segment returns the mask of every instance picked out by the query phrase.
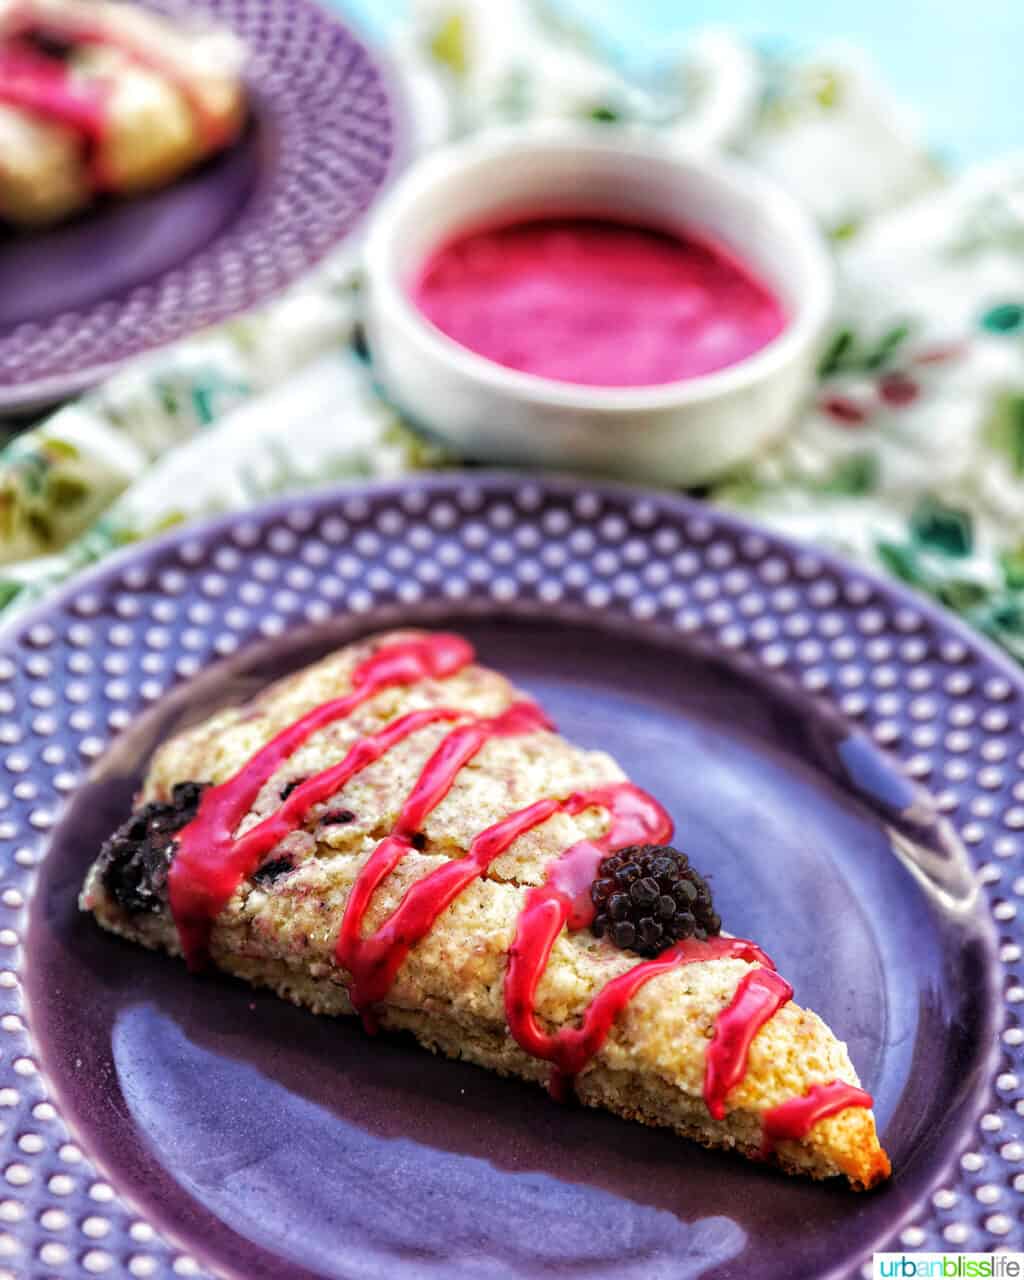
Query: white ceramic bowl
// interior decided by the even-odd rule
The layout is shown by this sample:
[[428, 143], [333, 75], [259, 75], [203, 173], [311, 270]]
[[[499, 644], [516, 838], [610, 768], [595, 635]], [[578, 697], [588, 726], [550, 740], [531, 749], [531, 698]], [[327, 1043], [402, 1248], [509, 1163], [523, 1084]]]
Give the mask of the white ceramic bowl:
[[[748, 456], [783, 430], [808, 392], [834, 293], [831, 260], [815, 226], [786, 193], [742, 163], [718, 157], [671, 154], [657, 142], [599, 129], [532, 126], [491, 132], [433, 153], [414, 166], [394, 187], [375, 212], [366, 243], [368, 335], [381, 385], [408, 417], [468, 457], [492, 462], [591, 469], [623, 477], [672, 484], [701, 483]], [[589, 387], [511, 370], [471, 351], [444, 335], [417, 310], [409, 289], [426, 256], [460, 230], [509, 218], [580, 213], [703, 232], [729, 248], [773, 289], [787, 310], [788, 322], [781, 334], [755, 354], [715, 373], [650, 387]]]

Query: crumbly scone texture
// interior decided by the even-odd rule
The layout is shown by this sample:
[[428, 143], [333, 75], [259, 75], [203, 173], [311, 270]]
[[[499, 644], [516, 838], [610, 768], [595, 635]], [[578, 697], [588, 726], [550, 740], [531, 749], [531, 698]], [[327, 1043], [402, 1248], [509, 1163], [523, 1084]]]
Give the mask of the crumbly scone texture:
[[[716, 1019], [752, 965], [735, 958], [687, 964], [648, 981], [628, 1004], [603, 1047], [575, 1081], [582, 1102], [716, 1146], [757, 1155], [763, 1111], [834, 1079], [860, 1084], [845, 1047], [816, 1014], [789, 1002], [760, 1030], [752, 1044], [746, 1078], [728, 1095], [726, 1119], [715, 1122], [702, 1099], [705, 1057]], [[214, 925], [210, 955], [220, 968], [322, 1014], [351, 1014], [347, 973], [336, 965], [333, 954], [347, 898], [363, 864], [392, 826], [419, 773], [452, 724], [435, 724], [410, 736], [353, 779], [269, 856], [288, 858], [294, 866], [269, 883], [245, 882]], [[448, 907], [403, 964], [380, 1015], [382, 1027], [409, 1031], [429, 1049], [542, 1084], [549, 1066], [518, 1048], [506, 1025], [502, 987], [515, 925], [529, 887], [542, 883], [547, 865], [574, 842], [602, 834], [607, 818], [596, 808], [574, 817], [560, 813], [521, 837]], [[499, 819], [544, 797], [559, 797], [625, 777], [609, 754], [577, 748], [553, 732], [539, 731], [520, 737], [494, 738], [461, 770], [451, 791], [423, 823], [424, 848], [409, 853], [376, 892], [367, 916], [366, 933], [378, 927], [397, 906], [408, 886], [446, 860], [464, 856], [474, 836]], [[381, 646], [413, 636], [404, 630], [359, 641], [267, 689], [246, 705], [229, 708], [167, 742], [153, 758], [139, 802], [167, 801], [174, 784], [188, 780], [218, 783], [230, 777], [270, 738], [315, 707], [350, 690], [353, 670]], [[235, 834], [243, 834], [281, 803], [281, 790], [338, 762], [355, 741], [411, 710], [441, 705], [492, 717], [523, 696], [503, 676], [475, 664], [452, 677], [381, 691], [349, 717], [316, 732], [269, 781]], [[850, 1108], [818, 1123], [803, 1142], [782, 1142], [773, 1158], [786, 1170], [819, 1178], [844, 1174], [855, 1188], [870, 1187], [890, 1172], [870, 1110]], [[561, 932], [539, 987], [536, 1007], [543, 1026], [552, 1031], [575, 1022], [600, 988], [640, 960], [585, 930]], [[181, 954], [169, 910], [129, 916], [105, 893], [98, 865], [92, 865], [80, 902], [104, 927], [145, 945]]]

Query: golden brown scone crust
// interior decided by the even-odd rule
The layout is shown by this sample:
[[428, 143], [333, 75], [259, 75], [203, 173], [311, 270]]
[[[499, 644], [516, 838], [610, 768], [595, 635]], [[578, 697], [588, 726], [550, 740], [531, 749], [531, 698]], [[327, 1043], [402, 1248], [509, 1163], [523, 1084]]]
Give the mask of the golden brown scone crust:
[[20, 226], [42, 225], [72, 215], [88, 203], [91, 193], [79, 139], [71, 130], [40, 121], [11, 106], [0, 103], [0, 218]]
[[[647, 982], [630, 1002], [603, 1047], [575, 1082], [581, 1101], [648, 1124], [665, 1126], [710, 1146], [733, 1147], [750, 1156], [759, 1152], [763, 1111], [835, 1079], [860, 1084], [845, 1048], [818, 1016], [789, 1002], [760, 1030], [752, 1045], [746, 1078], [728, 1095], [725, 1120], [712, 1120], [702, 1096], [706, 1050], [715, 1022], [751, 965], [737, 958], [684, 965]], [[322, 1014], [351, 1014], [346, 975], [332, 956], [352, 883], [377, 842], [389, 832], [420, 770], [451, 726], [438, 723], [409, 737], [354, 779], [326, 807], [350, 809], [356, 819], [346, 825], [321, 825], [323, 805], [284, 843], [297, 867], [267, 886], [243, 883], [215, 924], [211, 950], [218, 967]], [[602, 834], [607, 818], [591, 809], [575, 817], [559, 813], [521, 838], [454, 901], [404, 962], [381, 1013], [381, 1026], [411, 1031], [425, 1047], [542, 1084], [549, 1066], [522, 1051], [508, 1033], [502, 996], [508, 950], [528, 886], [542, 883], [547, 865], [572, 843]], [[576, 747], [552, 732], [538, 731], [523, 737], [490, 739], [424, 823], [425, 848], [409, 854], [374, 895], [366, 930], [383, 923], [410, 884], [449, 858], [463, 856], [474, 836], [490, 824], [543, 797], [558, 797], [625, 777], [609, 755]], [[264, 743], [308, 710], [349, 690], [353, 669], [381, 645], [413, 634], [399, 632], [358, 642], [273, 686], [245, 706], [228, 709], [166, 743], [153, 758], [141, 800], [166, 800], [174, 783], [188, 780], [219, 782], [231, 776]], [[356, 740], [415, 708], [443, 705], [490, 717], [522, 696], [501, 675], [474, 664], [452, 678], [382, 691], [352, 715], [316, 733], [267, 784], [237, 831], [240, 835], [276, 807], [282, 786], [335, 764]], [[802, 1143], [781, 1143], [775, 1157], [782, 1168], [819, 1178], [842, 1174], [856, 1187], [869, 1187], [889, 1174], [870, 1111], [850, 1108], [818, 1123]], [[581, 930], [561, 933], [538, 991], [537, 1012], [549, 1031], [574, 1022], [605, 983], [640, 960]], [[86, 881], [81, 902], [105, 927], [150, 946], [181, 953], [169, 914], [128, 917], [106, 895], [95, 866]]]

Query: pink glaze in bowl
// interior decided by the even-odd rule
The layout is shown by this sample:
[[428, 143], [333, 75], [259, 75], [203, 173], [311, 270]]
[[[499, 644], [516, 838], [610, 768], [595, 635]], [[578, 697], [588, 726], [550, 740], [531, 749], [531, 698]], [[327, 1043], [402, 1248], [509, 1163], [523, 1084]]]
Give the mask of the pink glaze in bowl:
[[587, 216], [525, 217], [464, 232], [442, 244], [428, 257], [410, 291], [417, 307], [439, 330], [462, 345], [506, 367], [550, 379], [593, 386], [656, 386], [703, 375], [735, 364], [760, 350], [781, 333], [787, 321], [785, 310], [771, 289], [731, 252], [703, 236]]
[[[655, 139], [601, 127], [533, 125], [490, 132], [434, 153], [413, 167], [379, 206], [366, 243], [368, 336], [382, 388], [410, 419], [469, 459], [587, 470], [669, 484], [699, 484], [746, 458], [784, 430], [809, 391], [833, 295], [832, 263], [815, 226], [783, 190], [735, 159], [672, 152]], [[678, 245], [697, 242], [748, 286], [747, 297], [728, 310], [751, 322], [742, 352], [735, 333], [724, 342], [726, 359], [704, 361], [665, 340], [666, 280], [662, 270], [657, 324], [638, 270], [612, 281], [608, 254], [600, 270], [579, 263], [578, 288], [564, 278], [554, 298], [550, 280], [523, 301], [513, 244], [531, 222], [578, 223], [581, 216]], [[472, 305], [433, 307], [431, 276], [452, 245], [467, 245], [506, 227], [499, 255], [485, 240], [483, 256], [504, 260], [473, 267]], [[767, 311], [756, 323], [749, 316], [756, 301]], [[646, 355], [638, 347], [649, 340], [658, 348]], [[557, 351], [567, 332], [574, 342]]]

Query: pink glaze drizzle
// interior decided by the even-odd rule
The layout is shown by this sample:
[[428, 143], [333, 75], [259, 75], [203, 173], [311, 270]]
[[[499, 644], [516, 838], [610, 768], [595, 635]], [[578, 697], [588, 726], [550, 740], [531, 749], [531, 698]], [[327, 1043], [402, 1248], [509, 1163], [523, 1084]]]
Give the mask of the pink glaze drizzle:
[[494, 718], [473, 720], [448, 734], [426, 764], [399, 815], [392, 833], [377, 846], [360, 872], [350, 893], [336, 946], [336, 960], [353, 976], [349, 995], [354, 1008], [364, 1014], [364, 1023], [374, 1025], [366, 1010], [374, 999], [382, 999], [388, 988], [376, 976], [389, 970], [389, 963], [373, 965], [373, 953], [363, 950], [362, 923], [376, 889], [413, 847], [412, 838], [427, 817], [448, 793], [461, 769], [494, 737], [528, 733], [551, 726], [545, 715], [535, 704], [521, 701]]
[[[742, 939], [715, 937], [702, 942], [691, 938], [678, 943], [654, 959], [646, 960], [607, 983], [586, 1008], [580, 1026], [562, 1029], [553, 1034], [543, 1031], [534, 1012], [536, 991], [558, 930], [550, 928], [559, 915], [539, 899], [533, 905], [541, 909], [531, 918], [528, 906], [521, 915], [516, 944], [520, 951], [511, 953], [506, 985], [506, 1014], [511, 1032], [524, 1051], [553, 1063], [549, 1089], [553, 1097], [562, 1101], [570, 1094], [573, 1080], [604, 1045], [617, 1018], [639, 989], [650, 980], [685, 964], [721, 958], [740, 958], [756, 964], [769, 960], [754, 944]], [[513, 978], [513, 964], [519, 971]]]
[[94, 145], [103, 139], [106, 127], [105, 94], [101, 86], [74, 84], [64, 64], [37, 55], [27, 49], [0, 46], [0, 101], [25, 110], [33, 115], [75, 131], [87, 144]]
[[[521, 836], [560, 812], [575, 815], [589, 809], [605, 809], [611, 821], [601, 838], [577, 842], [551, 862], [543, 884], [528, 890], [510, 951], [505, 983], [506, 1017], [511, 1035], [525, 1052], [552, 1064], [551, 1093], [564, 1099], [574, 1079], [600, 1050], [625, 1007], [646, 982], [679, 966], [718, 958], [738, 958], [763, 967], [744, 975], [729, 1006], [720, 1014], [706, 1055], [705, 1100], [715, 1119], [724, 1117], [726, 1096], [745, 1076], [750, 1045], [760, 1028], [793, 994], [766, 954], [750, 941], [726, 937], [684, 940], [606, 983], [585, 1009], [578, 1026], [546, 1032], [536, 1014], [537, 991], [559, 932], [587, 927], [595, 915], [589, 891], [600, 863], [612, 851], [636, 844], [668, 842], [672, 835], [672, 821], [657, 801], [630, 783], [613, 783], [558, 799], [543, 799], [500, 820], [475, 837], [465, 858], [450, 860], [410, 885], [395, 910], [373, 933], [363, 936], [365, 918], [377, 889], [414, 847], [413, 841], [427, 817], [447, 795], [459, 773], [491, 738], [551, 728], [545, 714], [532, 702], [517, 702], [495, 717], [483, 718], [455, 708], [436, 707], [410, 712], [354, 743], [342, 761], [299, 784], [277, 810], [237, 840], [234, 832], [271, 776], [314, 732], [345, 718], [383, 689], [454, 675], [474, 659], [471, 647], [458, 636], [440, 632], [380, 648], [354, 671], [351, 693], [317, 707], [270, 740], [232, 778], [204, 792], [196, 817], [178, 834], [178, 849], [169, 873], [170, 905], [186, 959], [193, 970], [206, 962], [212, 924], [237, 888], [287, 835], [299, 827], [312, 807], [330, 799], [355, 775], [413, 732], [439, 722], [459, 719], [425, 764], [391, 831], [366, 860], [350, 892], [336, 945], [336, 961], [351, 974], [350, 998], [369, 1031], [376, 1028], [374, 1007], [385, 999], [405, 958], [452, 902]], [[869, 1095], [836, 1081], [776, 1107], [765, 1116], [765, 1154], [779, 1141], [801, 1137], [817, 1120], [849, 1106], [872, 1106]]]
[[707, 1054], [704, 1085], [704, 1097], [710, 1113], [717, 1120], [725, 1119], [725, 1100], [728, 1093], [742, 1081], [746, 1073], [750, 1047], [757, 1033], [792, 996], [792, 986], [772, 968], [756, 968], [742, 978], [729, 1005], [719, 1013]]
[[212, 923], [240, 884], [257, 868], [264, 854], [301, 823], [311, 805], [328, 797], [407, 734], [436, 720], [457, 718], [460, 712], [436, 708], [402, 717], [376, 735], [357, 742], [340, 764], [316, 776], [296, 789], [281, 808], [235, 844], [234, 832], [271, 776], [313, 733], [348, 716], [383, 689], [452, 675], [473, 660], [473, 650], [460, 636], [441, 633], [381, 648], [354, 672], [351, 693], [318, 706], [270, 740], [229, 780], [204, 792], [196, 817], [178, 835], [178, 850], [169, 873], [170, 905], [189, 967], [195, 969], [204, 965]]
[[[342, 961], [353, 975], [353, 991], [358, 987], [358, 997], [352, 1003], [368, 1017], [368, 1007], [385, 998], [402, 963], [416, 943], [428, 933], [441, 913], [521, 835], [545, 821], [561, 807], [557, 800], [541, 800], [493, 825], [475, 838], [466, 856], [446, 862], [410, 886], [395, 911], [373, 934], [361, 937], [353, 920]], [[339, 936], [339, 955], [342, 949], [342, 940]]]
[[781, 1141], [801, 1141], [819, 1121], [852, 1107], [871, 1109], [873, 1102], [871, 1095], [860, 1089], [838, 1080], [813, 1086], [806, 1095], [789, 1099], [765, 1113], [762, 1119], [762, 1157], [768, 1157]]

